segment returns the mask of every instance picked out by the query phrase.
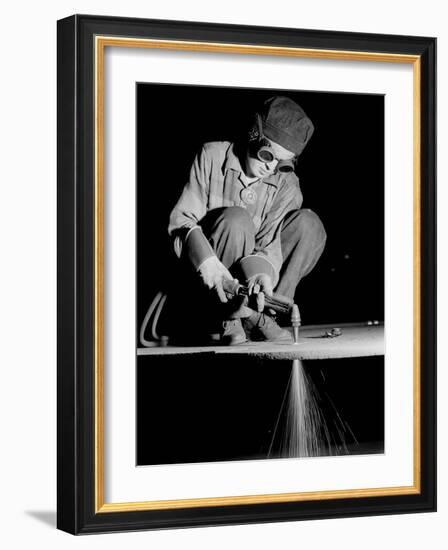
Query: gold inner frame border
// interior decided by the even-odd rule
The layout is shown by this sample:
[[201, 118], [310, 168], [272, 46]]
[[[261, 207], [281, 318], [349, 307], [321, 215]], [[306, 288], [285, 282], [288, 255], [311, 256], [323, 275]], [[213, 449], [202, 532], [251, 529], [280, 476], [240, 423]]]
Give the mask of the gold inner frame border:
[[[247, 44], [235, 44], [131, 38], [108, 36], [96, 36], [94, 44], [95, 74], [95, 221], [95, 278], [95, 339], [94, 367], [95, 371], [95, 513], [121, 512], [269, 503], [296, 502], [350, 498], [357, 498], [419, 494], [421, 490], [421, 443], [420, 330], [421, 297], [420, 293], [421, 265], [421, 220], [420, 216], [421, 186], [421, 56], [413, 55], [285, 47], [262, 46]], [[215, 53], [226, 53], [359, 61], [413, 64], [413, 296], [414, 302], [413, 349], [413, 485], [375, 488], [267, 494], [133, 502], [105, 503], [104, 498], [104, 282], [104, 59], [106, 47], [142, 48]]]

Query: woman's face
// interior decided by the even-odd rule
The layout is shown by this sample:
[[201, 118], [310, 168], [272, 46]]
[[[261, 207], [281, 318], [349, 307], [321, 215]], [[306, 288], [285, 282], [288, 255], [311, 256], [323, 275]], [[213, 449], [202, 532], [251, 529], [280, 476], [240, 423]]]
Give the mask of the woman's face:
[[271, 147], [274, 158], [270, 163], [259, 160], [257, 156], [248, 150], [246, 156], [245, 166], [244, 169], [246, 176], [252, 178], [252, 177], [263, 178], [273, 174], [274, 173], [279, 161], [284, 160], [291, 160], [296, 156], [291, 152], [280, 145], [267, 138], [265, 138]]

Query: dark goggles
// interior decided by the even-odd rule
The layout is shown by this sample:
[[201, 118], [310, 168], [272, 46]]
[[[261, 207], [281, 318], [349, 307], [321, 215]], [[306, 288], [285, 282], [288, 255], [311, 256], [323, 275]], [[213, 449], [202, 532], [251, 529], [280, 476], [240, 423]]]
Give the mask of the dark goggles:
[[289, 160], [280, 160], [276, 158], [269, 142], [263, 135], [261, 117], [257, 113], [256, 117], [257, 129], [255, 134], [258, 138], [252, 144], [252, 156], [257, 159], [266, 164], [271, 164], [274, 160], [278, 161], [275, 171], [286, 173], [294, 171], [297, 156]]
[[256, 157], [262, 162], [267, 164], [271, 163], [275, 160], [279, 161], [276, 167], [276, 171], [284, 172], [285, 173], [294, 171], [295, 157], [289, 160], [278, 160], [275, 156], [269, 144], [266, 140], [263, 140], [264, 144], [259, 147], [256, 152]]

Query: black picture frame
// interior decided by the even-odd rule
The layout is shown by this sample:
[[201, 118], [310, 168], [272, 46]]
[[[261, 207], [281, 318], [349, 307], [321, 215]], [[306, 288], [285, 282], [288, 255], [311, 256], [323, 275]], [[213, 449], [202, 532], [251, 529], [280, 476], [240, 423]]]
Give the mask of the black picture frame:
[[[58, 326], [58, 420], [57, 527], [72, 534], [286, 521], [436, 511], [436, 207], [436, 38], [262, 27], [79, 15], [58, 21]], [[95, 41], [97, 36], [155, 40], [271, 47], [344, 52], [355, 56], [357, 52], [413, 57], [419, 65], [419, 147], [420, 244], [419, 271], [420, 314], [418, 320], [420, 376], [416, 382], [420, 407], [418, 452], [420, 461], [420, 477], [417, 489], [411, 493], [361, 496], [338, 498], [223, 505], [210, 504], [202, 506], [155, 509], [103, 508], [97, 460], [98, 442], [97, 410], [103, 405], [97, 386], [98, 334], [101, 330], [95, 314], [98, 303], [95, 266], [98, 260], [95, 235], [101, 225], [95, 205], [96, 151]]]

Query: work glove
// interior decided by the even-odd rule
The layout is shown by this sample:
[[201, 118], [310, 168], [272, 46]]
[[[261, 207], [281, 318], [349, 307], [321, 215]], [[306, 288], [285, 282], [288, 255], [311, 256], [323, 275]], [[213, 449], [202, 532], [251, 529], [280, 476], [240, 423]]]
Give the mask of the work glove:
[[219, 299], [223, 304], [229, 302], [223, 288], [223, 280], [228, 279], [233, 281], [233, 277], [228, 270], [219, 260], [215, 255], [208, 258], [199, 266], [198, 271], [205, 285], [210, 289], [214, 289], [218, 295]]
[[272, 280], [270, 276], [264, 273], [252, 275], [247, 281], [248, 291], [250, 297], [252, 295], [256, 297], [257, 307], [257, 312], [263, 312], [265, 305], [265, 295], [272, 296], [273, 292], [273, 284]]

